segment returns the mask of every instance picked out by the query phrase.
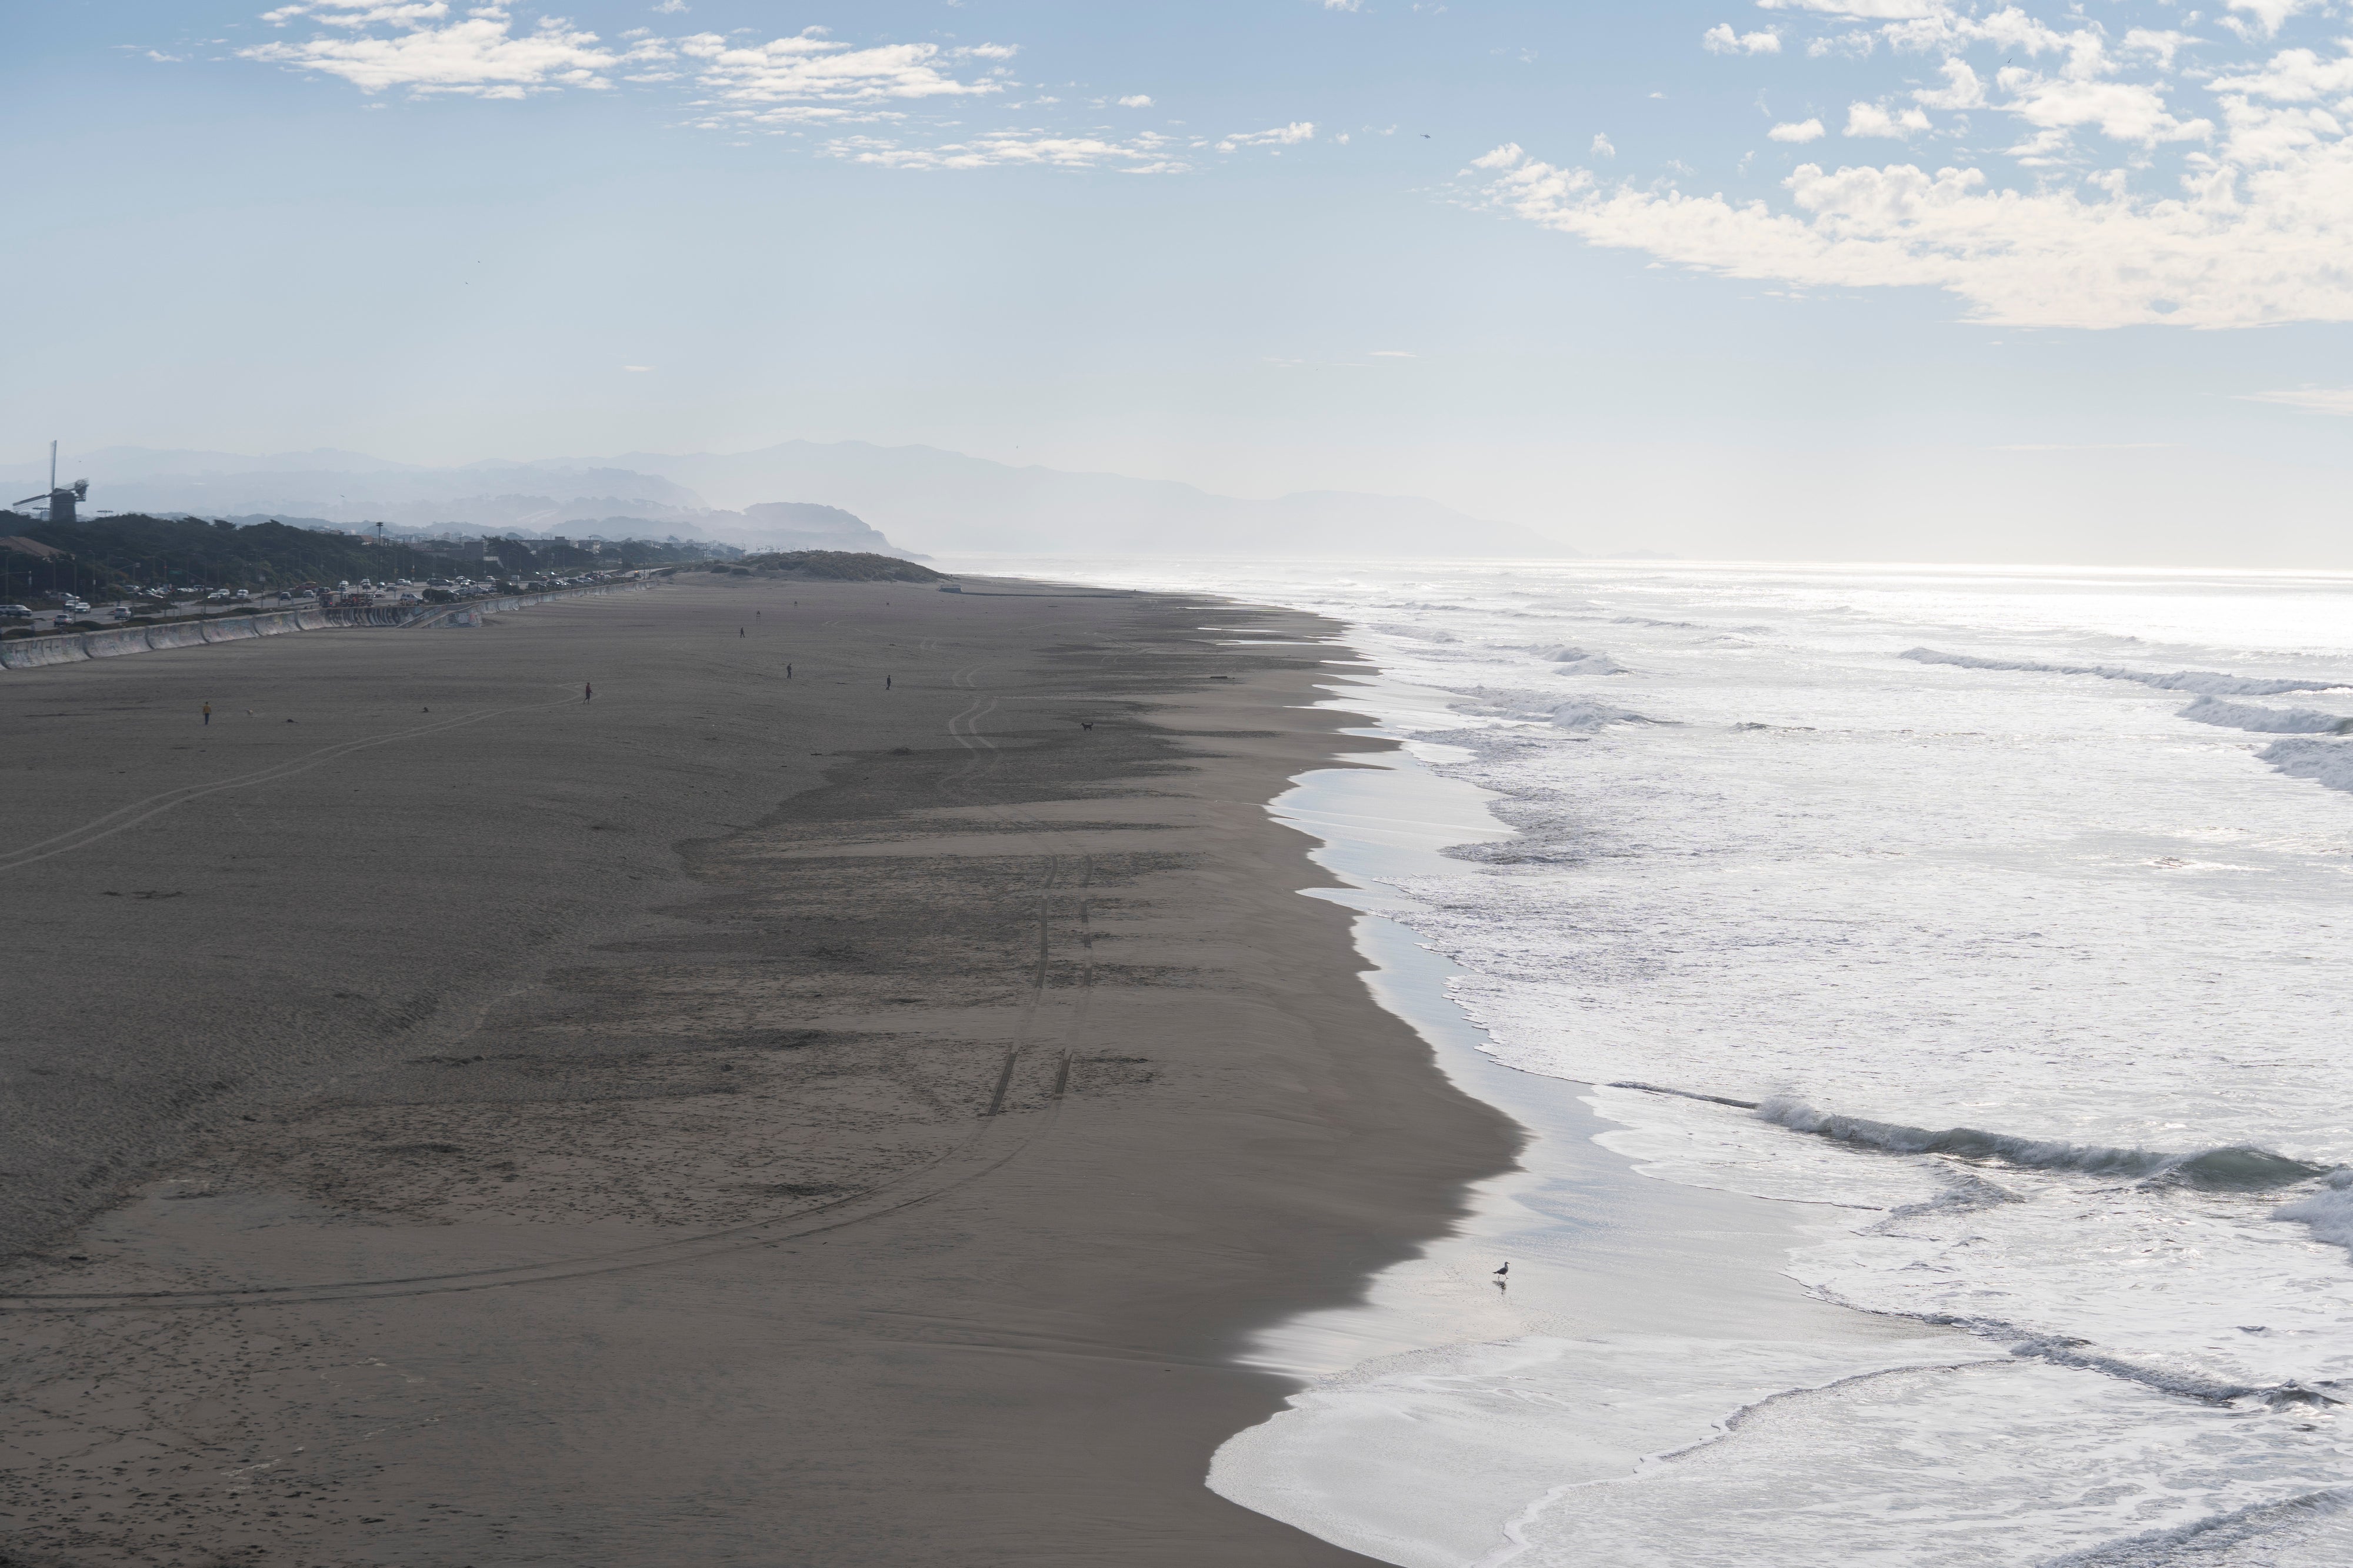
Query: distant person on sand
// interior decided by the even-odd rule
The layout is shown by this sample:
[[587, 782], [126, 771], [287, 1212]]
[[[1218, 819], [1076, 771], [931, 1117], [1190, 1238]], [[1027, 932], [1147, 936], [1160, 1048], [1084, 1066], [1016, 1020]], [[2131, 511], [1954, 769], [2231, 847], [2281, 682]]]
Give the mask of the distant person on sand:
[[593, 700], [593, 683], [584, 683], [584, 701]]
[[208, 727], [212, 711], [209, 701], [205, 701], [202, 706], [203, 723]]
[[786, 672], [788, 680], [793, 679], [793, 666], [788, 662], [786, 666]]
[[886, 675], [886, 690], [892, 689], [892, 678]]

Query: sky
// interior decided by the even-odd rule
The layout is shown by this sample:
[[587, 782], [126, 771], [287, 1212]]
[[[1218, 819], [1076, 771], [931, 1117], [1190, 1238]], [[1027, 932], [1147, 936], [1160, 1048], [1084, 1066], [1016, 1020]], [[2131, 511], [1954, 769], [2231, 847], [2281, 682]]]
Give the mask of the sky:
[[1165, 5], [637, 0], [544, 10], [438, 0], [40, 0], [5, 23], [16, 87], [1, 108], [17, 225], [5, 263], [16, 311], [0, 390], [10, 463], [119, 444], [265, 453], [334, 446], [417, 463], [748, 448], [790, 438], [933, 445], [1002, 460], [1181, 479], [1240, 496], [1331, 489], [1422, 495], [1581, 546], [1715, 556], [2353, 567], [2353, 18], [2342, 4], [1883, 0], [1534, 5], [1459, 0], [1199, 0]]

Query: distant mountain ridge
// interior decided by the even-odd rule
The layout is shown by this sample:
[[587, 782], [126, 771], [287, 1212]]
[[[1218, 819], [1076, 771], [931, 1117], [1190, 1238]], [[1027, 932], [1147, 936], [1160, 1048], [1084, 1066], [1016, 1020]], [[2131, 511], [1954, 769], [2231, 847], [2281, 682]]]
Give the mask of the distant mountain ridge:
[[1472, 518], [1425, 498], [1313, 490], [1262, 500], [1220, 496], [1182, 482], [1008, 465], [934, 447], [791, 441], [745, 453], [676, 455], [634, 452], [594, 461], [669, 479], [726, 504], [754, 494], [784, 492], [822, 497], [934, 553], [1103, 553], [1121, 555], [1248, 554], [1576, 557], [1579, 552], [1529, 528]]
[[[1014, 466], [934, 447], [791, 441], [752, 451], [419, 467], [330, 448], [256, 458], [209, 451], [110, 447], [75, 457], [66, 467], [92, 479], [91, 508], [127, 512], [304, 516], [352, 526], [380, 521], [397, 526], [714, 540], [756, 549], [803, 549], [1020, 554], [1565, 557], [1578, 552], [1519, 525], [1476, 519], [1424, 498], [1314, 490], [1263, 500], [1220, 496], [1178, 481]], [[46, 467], [0, 466], [5, 483], [45, 484]]]

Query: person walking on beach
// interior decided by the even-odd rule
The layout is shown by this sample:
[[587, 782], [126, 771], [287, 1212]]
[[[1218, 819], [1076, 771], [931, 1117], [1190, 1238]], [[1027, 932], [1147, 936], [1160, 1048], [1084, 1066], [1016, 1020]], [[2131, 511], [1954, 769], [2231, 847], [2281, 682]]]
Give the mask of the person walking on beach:
[[786, 677], [789, 681], [793, 678], [793, 667], [788, 661], [786, 670]]
[[593, 700], [593, 683], [584, 683], [584, 701]]
[[892, 678], [886, 675], [886, 691], [892, 689]]
[[202, 704], [202, 711], [203, 724], [208, 727], [212, 712], [211, 705], [208, 700]]

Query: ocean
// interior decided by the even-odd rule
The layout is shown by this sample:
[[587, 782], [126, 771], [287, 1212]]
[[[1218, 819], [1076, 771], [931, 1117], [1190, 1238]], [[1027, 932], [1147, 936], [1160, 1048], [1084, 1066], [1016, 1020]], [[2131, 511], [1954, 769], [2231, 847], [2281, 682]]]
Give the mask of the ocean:
[[1383, 1560], [1409, 1564], [2345, 1564], [2353, 1554], [2353, 575], [1681, 563], [1029, 563], [1025, 569], [1126, 585], [1193, 589], [1323, 612], [1347, 626], [1334, 700], [1406, 747], [1384, 768], [1314, 773], [1274, 808], [1322, 839], [1386, 1000], [1425, 1029], [1448, 1071], [1532, 1127], [1525, 1169], [1476, 1193], [1461, 1233], [1375, 1282], [1364, 1305], [1273, 1328], [1246, 1353], [1302, 1379], [1289, 1409], [1221, 1450], [1210, 1481], [1222, 1494]]

